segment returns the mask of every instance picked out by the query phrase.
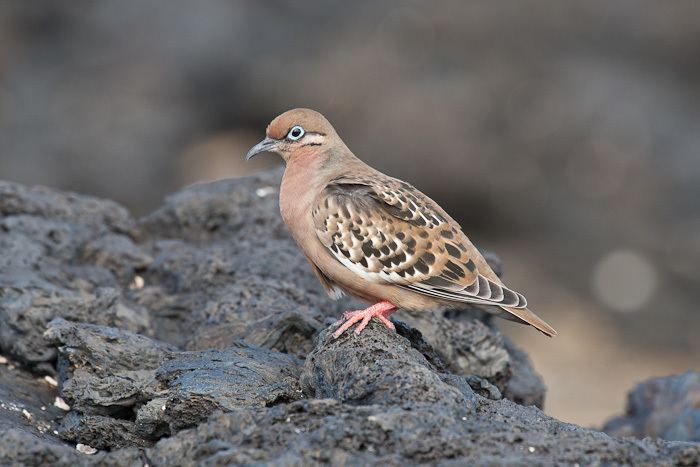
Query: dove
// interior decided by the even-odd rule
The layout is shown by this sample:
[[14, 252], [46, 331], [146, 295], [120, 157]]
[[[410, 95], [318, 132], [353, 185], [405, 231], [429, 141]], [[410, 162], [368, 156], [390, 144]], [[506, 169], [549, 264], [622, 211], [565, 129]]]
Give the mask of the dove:
[[462, 230], [459, 224], [434, 201], [407, 182], [388, 176], [366, 164], [352, 153], [323, 114], [309, 109], [299, 108], [282, 113], [267, 126], [265, 138], [248, 151], [246, 161], [263, 152], [277, 153], [286, 163], [279, 192], [280, 213], [292, 236], [304, 254], [324, 289], [335, 299], [347, 294], [371, 305], [365, 309], [345, 312], [332, 336], [336, 339], [356, 323], [355, 335], [360, 334], [373, 317], [390, 329], [396, 328], [389, 318], [396, 310], [431, 311], [441, 306], [458, 309], [466, 304], [474, 304], [490, 313], [531, 326], [548, 336], [554, 336], [556, 331], [528, 308], [527, 298], [503, 283]]

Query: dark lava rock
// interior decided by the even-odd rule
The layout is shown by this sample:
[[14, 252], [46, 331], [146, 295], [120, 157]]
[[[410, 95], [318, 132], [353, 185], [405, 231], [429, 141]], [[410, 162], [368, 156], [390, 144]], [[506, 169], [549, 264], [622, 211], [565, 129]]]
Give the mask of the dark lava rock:
[[469, 308], [462, 311], [439, 311], [431, 313], [413, 313], [401, 312], [400, 316], [412, 326], [420, 329], [425, 338], [446, 363], [450, 372], [465, 376], [475, 376], [486, 380], [497, 387], [499, 393], [512, 400], [527, 405], [535, 405], [543, 409], [546, 389], [541, 378], [534, 370], [528, 357], [495, 329], [472, 317], [474, 313]]
[[154, 397], [161, 391], [156, 378], [156, 370], [165, 358], [169, 350], [174, 351], [173, 347], [152, 340], [148, 337], [109, 327], [70, 322], [60, 319], [51, 322], [46, 333], [47, 339], [57, 345], [59, 350], [59, 360], [60, 394], [73, 409], [85, 414], [108, 415], [119, 417], [128, 412], [136, 405], [144, 403]]
[[344, 334], [337, 339], [332, 338], [331, 331], [321, 333], [319, 345], [308, 355], [300, 381], [304, 390], [310, 397], [335, 399], [353, 405], [398, 405], [412, 403], [438, 403], [461, 408], [465, 414], [474, 408], [476, 398], [467, 384], [465, 393], [441, 380], [436, 368], [412, 345], [410, 340], [386, 328], [380, 323], [371, 322], [358, 337], [351, 332]]
[[51, 322], [46, 333], [48, 339], [59, 346], [60, 394], [73, 410], [62, 422], [61, 437], [98, 448], [150, 445], [154, 439], [204, 421], [212, 413], [219, 410], [228, 411], [241, 407], [268, 406], [298, 399], [302, 396], [298, 383], [300, 363], [295, 357], [241, 342], [228, 349], [184, 352], [144, 336], [108, 327], [76, 323], [59, 319]]
[[194, 316], [200, 323], [184, 345], [189, 349], [214, 348], [222, 348], [242, 337], [253, 344], [303, 357], [313, 349], [313, 337], [323, 328], [324, 317], [318, 308], [300, 304], [297, 309], [290, 309], [290, 303], [305, 302], [298, 289], [289, 283], [270, 279], [259, 279], [247, 278], [221, 288], [219, 300], [209, 300]]
[[680, 375], [657, 378], [653, 378], [638, 385], [629, 393], [626, 413], [607, 422], [602, 431], [618, 436], [652, 437], [676, 441], [700, 441], [700, 373], [691, 371]]
[[365, 405], [359, 406], [340, 403], [334, 400], [314, 399], [276, 406], [270, 409], [243, 409], [229, 414], [214, 416], [206, 423], [163, 440], [145, 452], [154, 465], [248, 465], [256, 463], [268, 465], [412, 465], [417, 463], [456, 465], [526, 465], [579, 464], [692, 465], [700, 455], [700, 449], [697, 444], [671, 443], [647, 440], [617, 439], [602, 433], [559, 422], [544, 415], [537, 408], [520, 406], [506, 400], [482, 403], [475, 414], [465, 415], [448, 405], [438, 404], [403, 406]]
[[47, 440], [34, 434], [20, 429], [0, 429], [0, 438], [2, 442], [0, 446], [0, 464], [4, 465], [31, 466], [43, 466], [47, 465], [60, 467], [75, 466], [84, 466], [89, 464], [87, 457], [77, 452], [74, 447], [52, 440]]
[[165, 400], [163, 411], [172, 431], [196, 425], [216, 410], [230, 411], [236, 408], [245, 407], [270, 406], [283, 402], [298, 400], [301, 396], [298, 381], [300, 369], [300, 363], [295, 357], [240, 342], [236, 346], [225, 349], [190, 352], [182, 352], [170, 355], [157, 371], [156, 378], [167, 391], [159, 400]]
[[128, 420], [97, 415], [83, 415], [71, 410], [63, 420], [59, 434], [63, 439], [81, 443], [97, 449], [116, 449], [133, 446], [144, 447], [150, 446], [152, 442], [140, 436], [134, 423]]
[[59, 192], [39, 187], [30, 187], [8, 182], [0, 182], [0, 351], [37, 370], [49, 373], [53, 371], [51, 364], [56, 357], [55, 349], [42, 338], [47, 323], [54, 318], [62, 317], [76, 321], [110, 325], [139, 332], [148, 332], [149, 318], [147, 310], [123, 300], [120, 291], [123, 285], [119, 278], [129, 271], [147, 265], [151, 259], [132, 241], [136, 234], [136, 224], [125, 209], [115, 203], [86, 196]]
[[505, 384], [504, 393], [505, 397], [518, 403], [524, 405], [534, 405], [542, 409], [544, 408], [544, 404], [546, 389], [543, 379], [534, 369], [530, 360], [526, 353], [519, 349], [508, 339], [504, 337], [503, 344], [509, 355], [509, 364], [510, 376]]
[[291, 239], [279, 215], [277, 193], [281, 172], [273, 171], [244, 179], [191, 186], [167, 199], [164, 206], [138, 222], [154, 261], [142, 274], [146, 287], [131, 292], [133, 299], [151, 310], [155, 324], [155, 337], [192, 350], [226, 347], [242, 338], [257, 345], [302, 356], [312, 349], [314, 336], [322, 327], [326, 317], [335, 316], [348, 307], [348, 302], [335, 302], [328, 298], [309, 268], [307, 261]]
[[[325, 294], [279, 218], [276, 194], [280, 172], [274, 171], [247, 178], [189, 187], [167, 199], [163, 207], [137, 223], [124, 209], [108, 201], [0, 182], [0, 350], [21, 367], [0, 364], [0, 465], [106, 465], [121, 466], [263, 464], [286, 465], [342, 464], [611, 464], [698, 465], [699, 444], [617, 438], [550, 419], [540, 411], [546, 390], [525, 354], [500, 335], [492, 323], [475, 310], [398, 315], [397, 334], [374, 322], [358, 337], [349, 332], [337, 340], [330, 338], [331, 325], [342, 310], [358, 308], [348, 300], [333, 302]], [[75, 451], [77, 442], [99, 450], [94, 456]], [[57, 394], [71, 406], [67, 413], [52, 405]], [[58, 390], [39, 377], [47, 373], [58, 376]], [[488, 256], [495, 269], [501, 267], [494, 255]]]
[[2, 357], [4, 363], [0, 363], [0, 430], [11, 429], [20, 429], [45, 439], [59, 439], [55, 433], [65, 412], [53, 405], [57, 394], [57, 389], [43, 378], [33, 375], [13, 362]]

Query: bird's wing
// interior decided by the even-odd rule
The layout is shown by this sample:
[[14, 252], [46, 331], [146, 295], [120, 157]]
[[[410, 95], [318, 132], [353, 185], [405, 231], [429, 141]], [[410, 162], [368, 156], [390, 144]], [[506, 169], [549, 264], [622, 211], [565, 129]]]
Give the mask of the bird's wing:
[[329, 183], [316, 198], [312, 213], [317, 236], [339, 262], [355, 273], [371, 281], [391, 284], [439, 299], [525, 309], [527, 302], [523, 296], [500, 283], [478, 251], [465, 236], [458, 225], [437, 204], [408, 184], [391, 178], [353, 178], [338, 178]]

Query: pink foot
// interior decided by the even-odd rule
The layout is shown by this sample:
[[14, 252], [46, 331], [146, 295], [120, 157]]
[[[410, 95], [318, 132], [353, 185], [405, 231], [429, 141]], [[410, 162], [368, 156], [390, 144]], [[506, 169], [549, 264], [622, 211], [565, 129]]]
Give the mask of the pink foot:
[[388, 329], [395, 330], [393, 323], [387, 318], [398, 308], [389, 301], [382, 301], [363, 310], [351, 311], [344, 312], [342, 318], [336, 324], [344, 322], [340, 328], [333, 333], [333, 339], [337, 338], [353, 325], [358, 322], [361, 322], [353, 333], [358, 336], [368, 324], [373, 317], [378, 318]]

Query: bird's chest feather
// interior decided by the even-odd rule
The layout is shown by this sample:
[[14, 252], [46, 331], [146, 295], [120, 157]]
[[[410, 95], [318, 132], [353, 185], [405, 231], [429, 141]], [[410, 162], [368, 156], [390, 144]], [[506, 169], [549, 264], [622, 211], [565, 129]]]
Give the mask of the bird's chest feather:
[[280, 193], [280, 213], [294, 238], [302, 249], [307, 250], [309, 238], [315, 239], [316, 235], [313, 227], [312, 210], [312, 205], [318, 191], [314, 177], [316, 161], [312, 158], [304, 163], [297, 163], [288, 165], [281, 182]]

